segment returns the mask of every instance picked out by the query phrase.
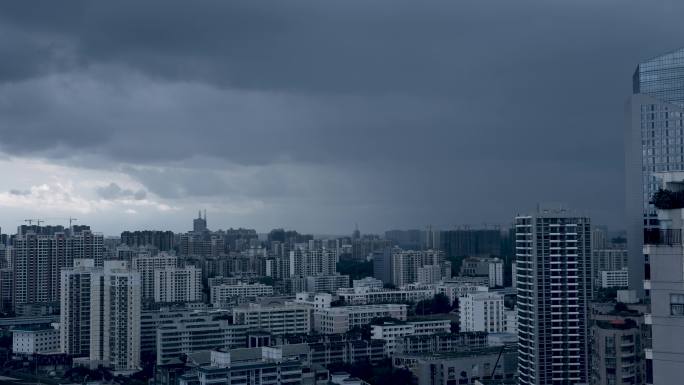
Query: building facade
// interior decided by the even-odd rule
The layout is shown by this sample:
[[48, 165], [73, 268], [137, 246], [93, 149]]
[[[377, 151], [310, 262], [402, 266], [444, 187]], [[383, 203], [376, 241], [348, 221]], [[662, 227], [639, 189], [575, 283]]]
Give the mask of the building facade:
[[444, 253], [437, 250], [416, 251], [410, 250], [404, 250], [397, 248], [393, 248], [391, 255], [391, 269], [392, 283], [397, 287], [399, 287], [418, 282], [419, 269], [427, 265], [436, 265], [441, 266], [444, 262]]
[[[592, 254], [594, 278], [595, 283], [600, 286], [601, 278], [601, 272], [606, 271], [616, 271], [625, 270], [628, 274], [628, 253], [626, 249], [607, 249], [593, 249]], [[592, 234], [595, 235], [596, 231]]]
[[448, 297], [452, 304], [458, 299], [471, 293], [482, 292], [489, 292], [486, 280], [483, 285], [479, 283], [451, 281], [446, 281], [434, 286], [435, 294], [442, 294]]
[[[196, 368], [194, 372], [180, 378], [179, 385], [274, 385], [303, 384], [307, 366], [300, 356], [299, 352], [287, 354], [286, 347], [259, 347], [261, 348], [225, 350], [211, 350], [211, 365], [203, 365]], [[313, 384], [328, 382], [328, 373], [324, 371], [324, 377], [319, 383], [315, 378]]]
[[347, 289], [339, 289], [336, 294], [348, 305], [384, 304], [389, 303], [410, 303], [432, 298], [435, 294], [435, 289], [429, 286], [425, 288], [421, 286], [415, 288], [410, 287], [397, 289], [370, 289], [362, 287], [358, 287]]
[[424, 284], [432, 284], [440, 282], [443, 278], [443, 269], [441, 265], [425, 265], [418, 268], [417, 273], [417, 282]]
[[303, 277], [323, 275], [336, 275], [336, 265], [338, 260], [337, 251], [334, 249], [319, 248], [313, 249], [299, 247], [292, 251], [291, 250], [289, 259], [290, 277]]
[[164, 253], [161, 253], [157, 255], [143, 255], [132, 258], [132, 269], [140, 274], [141, 277], [142, 293], [143, 300], [153, 301], [155, 296], [155, 270], [170, 268], [174, 268], [179, 266], [178, 257]]
[[387, 321], [377, 324], [371, 324], [371, 339], [380, 340], [385, 340], [385, 352], [387, 356], [393, 356], [402, 345], [404, 337], [411, 336], [432, 335], [437, 334], [450, 333], [451, 329], [451, 321], [447, 319], [443, 320], [427, 320], [400, 322], [396, 321]]
[[263, 305], [251, 303], [245, 306], [233, 308], [233, 315], [234, 323], [243, 325], [247, 325], [250, 329], [265, 331], [275, 335], [284, 334], [292, 334], [309, 333], [311, 330], [311, 313], [313, 310], [307, 306], [296, 304], [274, 305]]
[[591, 226], [589, 218], [575, 214], [561, 207], [541, 208], [530, 215], [516, 217], [516, 246], [518, 337], [519, 383], [523, 385], [570, 384], [580, 384], [588, 382], [587, 305], [591, 295]]
[[226, 303], [230, 302], [233, 298], [238, 297], [253, 298], [273, 295], [274, 291], [273, 287], [271, 286], [259, 283], [249, 284], [241, 283], [236, 285], [224, 284], [210, 286], [210, 302], [214, 304]]
[[599, 275], [599, 283], [601, 288], [624, 288], [628, 287], [629, 281], [628, 272], [628, 268], [624, 268], [620, 270], [615, 270], [601, 271]]
[[46, 328], [28, 329], [16, 329], [12, 331], [12, 354], [29, 355], [44, 353], [51, 353], [58, 352], [60, 347], [60, 334], [59, 330], [51, 327]]
[[614, 385], [643, 384], [647, 383], [644, 344], [648, 339], [648, 333], [644, 323], [644, 314], [637, 310], [628, 308], [622, 309], [615, 308], [601, 309], [595, 306], [592, 313], [592, 319], [590, 331], [591, 345], [591, 383], [597, 385]]
[[202, 300], [202, 269], [192, 266], [184, 267], [169, 267], [154, 270], [154, 298], [155, 302], [193, 302]]
[[156, 330], [155, 340], [156, 344], [155, 349], [158, 365], [165, 364], [193, 352], [218, 348], [228, 349], [246, 347], [247, 333], [250, 327], [246, 325], [238, 325], [232, 324], [227, 320], [221, 319], [220, 314], [214, 314], [203, 312], [184, 312], [170, 321], [167, 317], [164, 321]]
[[[476, 384], [478, 379], [483, 379], [488, 376], [496, 380], [514, 380], [516, 372], [516, 353], [514, 349], [487, 348], [487, 349], [476, 350], [447, 354], [431, 357], [416, 357], [413, 371], [418, 379], [418, 385]], [[395, 361], [406, 361], [406, 357], [396, 357]]]
[[61, 271], [60, 327], [60, 341], [61, 351], [76, 357], [88, 357], [90, 353], [91, 308], [93, 304], [92, 292], [93, 275], [96, 271], [94, 259], [80, 259], [75, 261], [72, 269], [65, 269]]
[[337, 334], [347, 332], [355, 328], [364, 326], [369, 324], [373, 319], [389, 317], [399, 320], [405, 321], [407, 318], [407, 312], [408, 306], [403, 304], [384, 304], [380, 305], [370, 305], [348, 306], [335, 307], [323, 309], [319, 309], [314, 312], [314, 330], [323, 334]]
[[681, 376], [680, 369], [684, 363], [684, 337], [681, 332], [684, 327], [684, 251], [682, 244], [682, 229], [684, 225], [684, 172], [660, 173], [659, 177], [662, 181], [662, 186], [671, 197], [664, 199], [654, 199], [660, 229], [647, 231], [643, 249], [644, 257], [649, 263], [643, 287], [650, 293], [650, 314], [646, 314], [646, 323], [651, 325], [652, 333], [652, 347], [646, 350], [647, 364], [647, 368], [652, 367], [652, 371], [647, 370], [647, 381], [655, 385], [678, 383]]
[[348, 275], [342, 275], [337, 274], [333, 275], [310, 276], [305, 278], [305, 289], [307, 292], [322, 293], [334, 293], [341, 288], [348, 288], [350, 280]]
[[141, 283], [140, 274], [129, 270], [127, 264], [123, 261], [105, 261], [103, 269], [93, 274], [93, 280], [91, 288], [90, 360], [101, 363], [106, 366], [118, 371], [137, 370], [140, 366], [140, 329], [141, 307]]
[[352, 285], [353, 288], [360, 288], [362, 287], [372, 289], [382, 289], [383, 287], [383, 282], [382, 280], [371, 277], [366, 277], [361, 279], [355, 280], [353, 280]]
[[659, 224], [655, 207], [650, 202], [652, 196], [661, 186], [657, 173], [684, 170], [683, 116], [684, 110], [684, 49], [679, 49], [642, 62], [637, 67], [632, 78], [633, 93], [627, 104], [627, 128], [625, 145], [627, 233], [630, 282], [630, 289], [637, 291], [641, 298], [644, 293], [643, 282], [646, 263], [643, 258], [642, 251], [644, 229], [656, 229]]
[[424, 335], [407, 335], [397, 344], [397, 353], [403, 354], [420, 355], [430, 355], [442, 353], [450, 353], [469, 350], [486, 348], [488, 345], [487, 332], [469, 332], [453, 333], [449, 332], [447, 333], [440, 333]]
[[459, 299], [460, 330], [466, 332], [474, 332], [481, 331], [493, 333], [506, 332], [506, 324], [504, 304], [504, 299], [501, 294], [490, 292], [477, 292], [471, 293]]
[[14, 240], [13, 256], [14, 282], [14, 306], [35, 303], [57, 302], [60, 298], [60, 269], [72, 267], [73, 259], [93, 259], [96, 266], [102, 266], [103, 256], [103, 236], [87, 230], [76, 233], [58, 232], [51, 234], [40, 233], [41, 227], [18, 233]]
[[346, 333], [342, 334], [286, 335], [276, 339], [275, 346], [297, 344], [308, 344], [310, 352], [310, 362], [313, 364], [328, 365], [342, 362], [350, 364], [363, 363], [377, 364], [381, 361], [386, 358], [385, 351], [385, 342], [381, 340], [366, 340], [358, 333]]
[[504, 287], [504, 265], [502, 260], [498, 258], [495, 258], [490, 261], [488, 266], [489, 286], [492, 287]]

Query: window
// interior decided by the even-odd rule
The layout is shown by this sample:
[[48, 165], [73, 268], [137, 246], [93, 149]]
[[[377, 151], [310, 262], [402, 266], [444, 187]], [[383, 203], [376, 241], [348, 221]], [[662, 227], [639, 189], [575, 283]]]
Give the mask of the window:
[[671, 315], [680, 316], [684, 316], [684, 294], [670, 294], [670, 311]]

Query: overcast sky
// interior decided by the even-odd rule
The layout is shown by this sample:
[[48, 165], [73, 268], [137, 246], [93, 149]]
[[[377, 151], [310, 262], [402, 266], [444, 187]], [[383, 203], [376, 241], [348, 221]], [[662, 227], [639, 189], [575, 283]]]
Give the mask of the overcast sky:
[[624, 104], [631, 91], [631, 75], [637, 62], [684, 45], [684, 1], [507, 1], [409, 1], [395, 0], [293, 1], [163, 1], [58, 1], [0, 3], [0, 217], [3, 232], [12, 232], [26, 218], [50, 218], [47, 223], [60, 224], [70, 215], [110, 236], [124, 229], [189, 230], [198, 209], [208, 209], [209, 228], [252, 227], [263, 233], [277, 226], [315, 233], [350, 233], [357, 221], [362, 232], [379, 232], [392, 228], [450, 227], [457, 224], [509, 223], [516, 213], [529, 211], [538, 202], [565, 202], [592, 215], [594, 222], [618, 228], [624, 216], [623, 146]]

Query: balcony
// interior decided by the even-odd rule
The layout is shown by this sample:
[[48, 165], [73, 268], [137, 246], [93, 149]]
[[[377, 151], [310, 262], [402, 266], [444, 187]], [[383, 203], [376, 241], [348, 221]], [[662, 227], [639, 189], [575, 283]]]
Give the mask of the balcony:
[[644, 229], [644, 245], [667, 245], [671, 246], [676, 245], [682, 245], [682, 229]]

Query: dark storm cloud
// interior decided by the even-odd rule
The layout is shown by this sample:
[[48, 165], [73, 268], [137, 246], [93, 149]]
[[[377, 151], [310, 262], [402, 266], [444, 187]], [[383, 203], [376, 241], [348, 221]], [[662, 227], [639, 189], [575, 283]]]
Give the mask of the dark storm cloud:
[[[590, 1], [566, 2], [530, 1], [373, 1], [310, 1], [264, 2], [245, 1], [165, 2], [44, 2], [41, 7], [20, 2], [0, 3], [0, 28], [10, 34], [0, 40], [0, 51], [5, 59], [0, 66], [0, 149], [7, 154], [44, 157], [104, 168], [114, 164], [161, 197], [171, 199], [195, 197], [248, 195], [265, 199], [326, 195], [326, 204], [354, 205], [354, 215], [378, 227], [433, 222], [442, 224], [505, 219], [515, 211], [545, 200], [562, 201], [600, 213], [600, 220], [616, 222], [621, 215], [623, 102], [631, 91], [631, 72], [639, 60], [684, 45], [684, 27], [679, 20], [684, 11], [682, 2]], [[225, 167], [261, 167], [260, 172], [225, 173]], [[297, 165], [285, 172], [277, 165]]]

